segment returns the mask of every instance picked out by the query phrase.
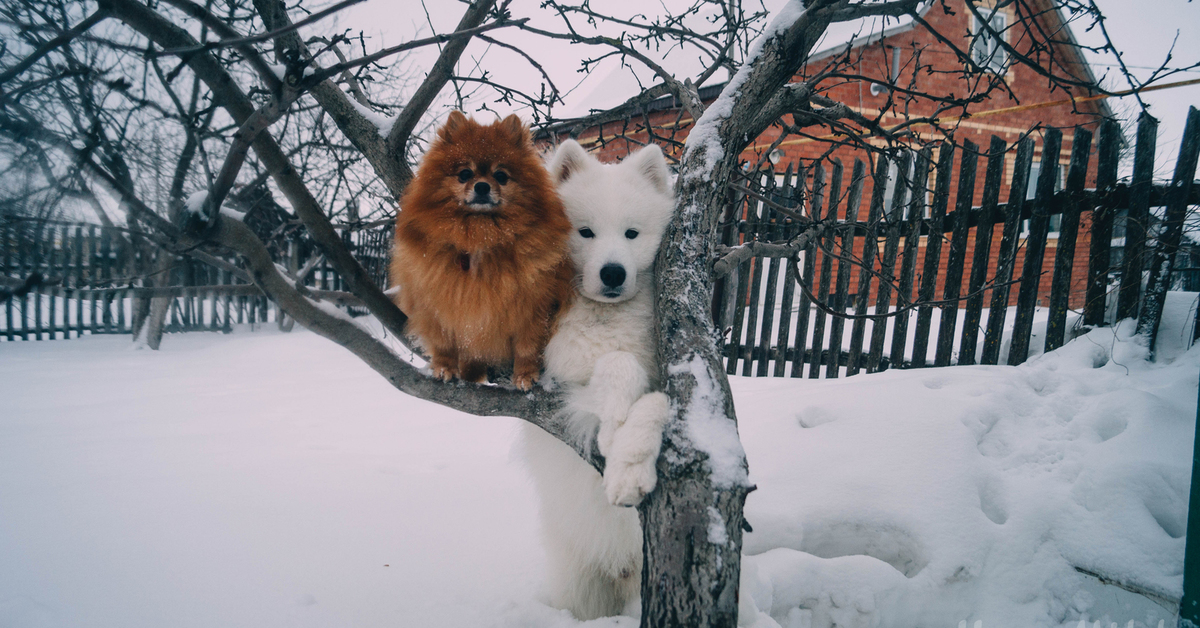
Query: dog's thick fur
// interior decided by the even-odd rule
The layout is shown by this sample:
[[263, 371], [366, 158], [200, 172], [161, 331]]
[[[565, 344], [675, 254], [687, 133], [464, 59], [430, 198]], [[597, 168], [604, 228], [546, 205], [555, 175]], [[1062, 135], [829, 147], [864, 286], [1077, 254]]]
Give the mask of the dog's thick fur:
[[581, 620], [631, 611], [639, 598], [642, 561], [642, 533], [634, 506], [656, 486], [655, 467], [669, 404], [659, 381], [654, 324], [654, 263], [659, 243], [673, 210], [670, 175], [660, 149], [651, 145], [616, 165], [602, 165], [573, 141], [566, 141], [550, 160], [550, 168], [575, 231], [570, 238], [571, 257], [579, 273], [577, 298], [558, 320], [558, 328], [546, 348], [546, 375], [564, 388], [570, 432], [587, 444], [593, 438], [607, 464], [603, 478], [568, 447], [534, 426], [524, 426], [520, 448], [532, 471], [540, 498], [542, 525], [548, 562], [551, 604], [569, 610]]
[[400, 287], [396, 303], [409, 318], [408, 329], [429, 353], [432, 372], [438, 379], [485, 380], [487, 366], [513, 364], [513, 384], [527, 391], [539, 377], [543, 350], [551, 329], [551, 316], [573, 296], [571, 271], [566, 245], [571, 228], [554, 187], [523, 123], [514, 114], [485, 127], [457, 111], [451, 113], [423, 160], [416, 177], [404, 193], [396, 226], [394, 254], [390, 269], [392, 284]]

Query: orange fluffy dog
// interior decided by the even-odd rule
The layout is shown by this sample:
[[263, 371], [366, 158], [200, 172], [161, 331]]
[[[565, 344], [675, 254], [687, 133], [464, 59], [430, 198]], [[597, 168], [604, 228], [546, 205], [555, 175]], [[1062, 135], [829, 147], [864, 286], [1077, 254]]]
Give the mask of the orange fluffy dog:
[[395, 245], [390, 272], [392, 284], [400, 287], [396, 302], [409, 318], [408, 330], [419, 338], [429, 356], [434, 376], [448, 381], [456, 377], [470, 381], [485, 381], [487, 366], [513, 364], [513, 384], [528, 391], [539, 377], [543, 350], [550, 334], [551, 318], [572, 295], [572, 272], [566, 248], [571, 227], [555, 189], [533, 146], [528, 130], [514, 114], [485, 127], [457, 111], [451, 113], [423, 160], [416, 177], [405, 192], [396, 224]]

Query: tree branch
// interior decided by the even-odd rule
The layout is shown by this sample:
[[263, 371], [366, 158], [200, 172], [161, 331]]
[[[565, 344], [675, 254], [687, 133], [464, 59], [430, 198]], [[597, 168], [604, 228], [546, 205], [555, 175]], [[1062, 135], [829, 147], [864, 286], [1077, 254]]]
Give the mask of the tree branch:
[[93, 13], [71, 29], [62, 33], [44, 44], [28, 56], [4, 72], [0, 73], [0, 86], [26, 70], [43, 57], [81, 34], [108, 17], [108, 11], [101, 9]]
[[[254, 150], [309, 231], [314, 240], [346, 283], [348, 288], [362, 299], [368, 310], [377, 317], [387, 329], [398, 337], [404, 337], [404, 329], [407, 318], [372, 280], [353, 256], [331, 225], [323, 210], [271, 135], [260, 133], [253, 142]], [[101, 0], [116, 16], [135, 30], [164, 48], [195, 45], [195, 41], [188, 33], [134, 0]], [[208, 53], [198, 53], [188, 58], [187, 63], [213, 93], [215, 98], [239, 124], [244, 124], [254, 111], [252, 104], [225, 69]]]
[[[392, 128], [387, 138], [387, 154], [393, 161], [404, 161], [411, 135], [419, 120], [425, 113], [437, 95], [454, 74], [454, 68], [469, 42], [470, 38], [465, 37], [449, 41], [427, 76], [393, 124]], [[469, 7], [454, 30], [462, 31], [478, 27], [496, 4], [496, 0], [476, 0]], [[404, 181], [406, 185], [412, 174]]]
[[423, 374], [412, 364], [402, 359], [370, 333], [340, 311], [312, 301], [301, 294], [296, 285], [281, 274], [259, 239], [241, 222], [221, 216], [207, 239], [236, 252], [242, 257], [256, 286], [302, 326], [348, 349], [399, 390], [409, 395], [477, 416], [511, 416], [529, 421], [576, 449], [579, 454], [602, 473], [603, 460], [597, 451], [585, 449], [571, 439], [562, 420], [559, 396], [540, 388], [528, 393], [498, 386], [465, 383], [449, 384]]

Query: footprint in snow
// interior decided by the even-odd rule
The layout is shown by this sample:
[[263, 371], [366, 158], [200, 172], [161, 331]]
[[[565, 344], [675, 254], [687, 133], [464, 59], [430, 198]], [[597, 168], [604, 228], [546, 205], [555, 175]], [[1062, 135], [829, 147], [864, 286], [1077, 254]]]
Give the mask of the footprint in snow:
[[802, 428], [811, 428], [838, 420], [842, 416], [836, 412], [824, 406], [814, 406], [803, 410], [796, 415], [796, 420]]

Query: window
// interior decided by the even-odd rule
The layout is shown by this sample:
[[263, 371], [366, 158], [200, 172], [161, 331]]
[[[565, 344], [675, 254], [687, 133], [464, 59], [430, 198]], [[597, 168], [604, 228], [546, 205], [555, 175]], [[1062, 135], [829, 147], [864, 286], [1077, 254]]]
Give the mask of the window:
[[997, 73], [1003, 73], [1008, 61], [1007, 56], [1001, 45], [1001, 39], [1004, 35], [1006, 24], [1006, 14], [998, 9], [993, 9], [989, 16], [984, 8], [984, 15], [995, 35], [984, 28], [977, 18], [972, 17], [971, 31], [973, 36], [971, 47], [972, 59], [977, 65]]
[[[1037, 182], [1040, 176], [1041, 166], [1040, 161], [1034, 161], [1031, 165], [1026, 196], [1026, 200], [1031, 202], [1035, 198]], [[1057, 238], [1061, 230], [1062, 214], [1050, 215], [1048, 237]], [[1057, 192], [1063, 189], [1065, 168], [1059, 167], [1054, 180], [1054, 191]], [[1029, 233], [1029, 220], [1023, 220], [1021, 227], [1021, 237], [1027, 237]]]
[[903, 220], [905, 217], [905, 207], [893, 207], [894, 199], [896, 193], [898, 174], [898, 163], [894, 160], [889, 160], [888, 164], [885, 188], [883, 198], [883, 204], [882, 208], [887, 222], [894, 222]]

